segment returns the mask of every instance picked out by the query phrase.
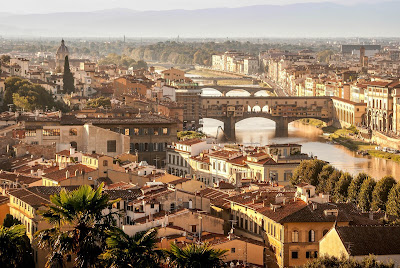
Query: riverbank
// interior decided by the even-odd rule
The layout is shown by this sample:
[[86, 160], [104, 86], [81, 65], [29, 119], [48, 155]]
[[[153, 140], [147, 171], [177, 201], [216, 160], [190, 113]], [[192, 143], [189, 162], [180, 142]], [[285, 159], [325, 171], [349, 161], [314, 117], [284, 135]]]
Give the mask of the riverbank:
[[400, 155], [381, 151], [375, 149], [376, 145], [371, 143], [365, 142], [361, 139], [359, 137], [357, 128], [353, 126], [348, 128], [337, 128], [332, 126], [328, 126], [322, 121], [315, 119], [303, 119], [299, 120], [302, 124], [311, 125], [321, 129], [324, 133], [323, 137], [332, 142], [339, 144], [347, 148], [352, 151], [357, 152], [364, 155], [368, 155], [379, 158], [392, 160], [396, 162], [400, 162]]

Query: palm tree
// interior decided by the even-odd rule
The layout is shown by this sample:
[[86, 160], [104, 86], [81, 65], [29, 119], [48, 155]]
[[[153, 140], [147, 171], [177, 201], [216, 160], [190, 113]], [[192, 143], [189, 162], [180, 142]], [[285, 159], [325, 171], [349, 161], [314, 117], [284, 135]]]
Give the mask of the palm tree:
[[103, 194], [103, 183], [95, 190], [87, 185], [82, 186], [74, 191], [67, 191], [63, 188], [59, 193], [50, 197], [51, 203], [46, 211], [41, 213], [44, 219], [53, 224], [53, 228], [42, 230], [37, 233], [39, 247], [50, 250], [47, 262], [46, 267], [63, 267], [64, 259], [67, 255], [75, 255], [75, 267], [93, 267], [99, 262], [98, 257], [105, 246], [106, 232], [114, 228], [115, 225], [113, 221], [112, 214], [103, 215], [103, 210], [111, 206], [118, 200], [110, 201], [108, 196]]
[[208, 243], [202, 244], [191, 244], [181, 249], [175, 244], [171, 244], [171, 250], [164, 251], [172, 267], [181, 268], [203, 268], [222, 267], [226, 266], [222, 259], [227, 250], [218, 249], [214, 249], [210, 247]]
[[34, 266], [33, 259], [32, 251], [29, 239], [26, 235], [25, 225], [15, 225], [8, 227], [0, 226], [0, 266], [6, 268], [15, 268], [30, 267]]
[[111, 233], [109, 237], [106, 239], [107, 249], [100, 257], [104, 262], [106, 267], [116, 268], [141, 267], [159, 267], [159, 262], [163, 253], [159, 250], [155, 249], [157, 237], [157, 230], [153, 228], [147, 231], [139, 232], [132, 236], [125, 234], [122, 230], [118, 229]]

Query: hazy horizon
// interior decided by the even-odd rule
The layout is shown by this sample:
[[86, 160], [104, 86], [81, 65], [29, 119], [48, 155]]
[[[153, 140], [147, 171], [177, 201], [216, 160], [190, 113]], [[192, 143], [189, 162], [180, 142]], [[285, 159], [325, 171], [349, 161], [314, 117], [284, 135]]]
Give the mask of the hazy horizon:
[[155, 11], [178, 10], [191, 10], [215, 8], [232, 8], [245, 7], [259, 5], [271, 5], [282, 6], [295, 4], [314, 3], [332, 3], [344, 5], [353, 5], [363, 3], [368, 4], [386, 2], [398, 2], [399, 0], [390, 0], [386, 1], [378, 0], [249, 0], [245, 2], [241, 0], [204, 0], [199, 2], [180, 0], [163, 1], [157, 0], [150, 3], [145, 1], [138, 2], [129, 0], [70, 0], [67, 7], [63, 2], [48, 0], [38, 0], [34, 1], [28, 0], [22, 0], [18, 1], [10, 1], [3, 5], [0, 13], [23, 14], [44, 14], [70, 12], [91, 12], [115, 9], [128, 9], [136, 11]]

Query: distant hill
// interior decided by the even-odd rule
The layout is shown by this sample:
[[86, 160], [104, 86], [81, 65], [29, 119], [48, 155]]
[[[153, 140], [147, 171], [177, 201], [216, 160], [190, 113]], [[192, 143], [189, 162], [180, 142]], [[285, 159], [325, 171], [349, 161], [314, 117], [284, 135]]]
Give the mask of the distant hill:
[[131, 37], [170, 37], [179, 35], [183, 37], [348, 37], [352, 36], [371, 37], [400, 37], [399, 27], [400, 23], [400, 1], [393, 1], [373, 4], [358, 4], [350, 6], [331, 3], [309, 3], [286, 5], [265, 5], [234, 8], [221, 8], [190, 10], [145, 11], [137, 11], [126, 9], [114, 9], [91, 12], [77, 12], [42, 14], [14, 15], [0, 13], [0, 35], [20, 36], [19, 35], [60, 37], [64, 36], [113, 37], [125, 35]]

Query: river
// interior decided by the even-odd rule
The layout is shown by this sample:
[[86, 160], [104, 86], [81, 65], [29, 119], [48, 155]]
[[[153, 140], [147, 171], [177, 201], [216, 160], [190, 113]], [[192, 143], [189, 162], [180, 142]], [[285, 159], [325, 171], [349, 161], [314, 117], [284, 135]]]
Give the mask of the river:
[[[251, 118], [240, 121], [236, 125], [236, 142], [242, 144], [260, 146], [276, 143], [297, 143], [302, 145], [302, 152], [315, 156], [320, 159], [328, 162], [335, 167], [343, 171], [348, 172], [354, 176], [361, 172], [365, 172], [375, 179], [379, 179], [384, 176], [389, 175], [393, 176], [395, 179], [400, 180], [400, 163], [385, 159], [377, 158], [369, 156], [361, 156], [343, 146], [329, 143], [324, 139], [322, 130], [310, 125], [305, 125], [299, 122], [293, 122], [289, 124], [288, 135], [284, 137], [279, 137], [275, 136], [275, 122], [262, 118]], [[218, 127], [223, 126], [222, 122], [213, 119], [203, 118], [203, 132], [212, 136], [216, 136]], [[217, 91], [210, 86], [210, 88], [204, 89], [202, 95], [211, 96], [221, 96], [221, 93]], [[249, 96], [247, 92], [236, 90], [227, 94], [227, 96]], [[251, 85], [242, 85], [240, 86], [232, 86], [232, 88], [244, 88]], [[257, 95], [261, 96], [269, 94], [266, 92], [259, 92]], [[219, 132], [218, 142], [223, 136]], [[192, 78], [198, 75], [185, 75]]]
[[[251, 118], [240, 121], [236, 125], [236, 142], [242, 144], [259, 146], [276, 143], [297, 143], [302, 145], [302, 152], [316, 156], [320, 159], [327, 161], [335, 167], [339, 169], [355, 175], [361, 172], [365, 172], [374, 178], [378, 179], [386, 175], [391, 175], [400, 181], [400, 164], [391, 160], [384, 159], [367, 156], [360, 156], [343, 146], [328, 143], [322, 136], [322, 130], [310, 125], [305, 125], [299, 122], [294, 122], [289, 124], [288, 137], [275, 137], [275, 123], [270, 120], [262, 118]], [[217, 131], [218, 126], [223, 126], [223, 124], [217, 120], [204, 118], [203, 131], [210, 135], [215, 136]], [[219, 134], [219, 140], [223, 136]]]

